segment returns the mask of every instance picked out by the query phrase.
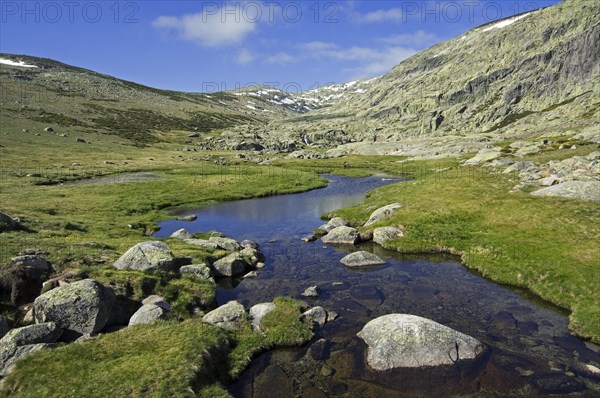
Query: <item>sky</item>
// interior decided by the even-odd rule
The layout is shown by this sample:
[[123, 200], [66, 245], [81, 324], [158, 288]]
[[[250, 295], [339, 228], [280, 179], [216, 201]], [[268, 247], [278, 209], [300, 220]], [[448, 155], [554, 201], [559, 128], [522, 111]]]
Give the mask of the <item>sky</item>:
[[478, 25], [554, 4], [560, 0], [504, 1], [467, 0], [447, 1], [313, 1], [112, 1], [16, 1], [0, 0], [0, 52], [44, 57], [158, 88], [195, 92], [210, 92], [228, 90], [255, 84], [264, 84], [292, 92], [297, 92], [332, 83], [338, 83], [385, 74], [403, 60], [437, 43], [451, 39]]

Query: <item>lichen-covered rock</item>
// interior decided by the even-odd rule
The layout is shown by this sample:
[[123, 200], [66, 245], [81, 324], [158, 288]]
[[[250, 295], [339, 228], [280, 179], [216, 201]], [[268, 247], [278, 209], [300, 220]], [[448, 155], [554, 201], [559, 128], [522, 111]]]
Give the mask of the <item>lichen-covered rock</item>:
[[186, 229], [182, 228], [174, 232], [170, 235], [171, 238], [184, 239], [190, 239], [193, 237], [192, 236]]
[[230, 277], [239, 275], [244, 274], [247, 269], [248, 264], [247, 263], [239, 252], [234, 252], [218, 260], [213, 263], [212, 267], [216, 275], [220, 277]]
[[211, 270], [206, 264], [202, 263], [203, 264], [194, 264], [183, 266], [178, 270], [183, 275], [190, 275], [196, 278], [206, 280], [212, 280]]
[[348, 222], [346, 219], [339, 217], [334, 217], [330, 219], [327, 224], [328, 225], [333, 228], [336, 228], [342, 226], [348, 226]]
[[373, 232], [373, 241], [378, 244], [383, 246], [388, 240], [398, 239], [396, 238], [404, 237], [404, 232], [400, 228], [393, 226], [389, 226], [387, 227], [383, 227], [375, 228]]
[[368, 346], [367, 361], [372, 368], [380, 371], [398, 368], [408, 368], [431, 367], [445, 365], [452, 365], [460, 361], [473, 360], [479, 357], [485, 350], [484, 345], [476, 339], [428, 319], [408, 314], [388, 314], [372, 320], [365, 325], [358, 335]]
[[275, 309], [275, 304], [269, 302], [257, 304], [251, 307], [249, 311], [249, 315], [252, 327], [255, 332], [261, 332], [260, 323], [264, 316]]
[[350, 227], [345, 226], [341, 226], [333, 229], [321, 238], [324, 243], [331, 244], [351, 244], [353, 245], [359, 242], [359, 233], [357, 229]]
[[42, 343], [56, 343], [64, 331], [53, 322], [46, 322], [48, 323], [43, 323], [26, 326], [10, 330], [0, 341], [0, 349], [5, 349], [20, 346]]
[[169, 270], [173, 267], [175, 258], [168, 246], [164, 243], [159, 241], [150, 241], [137, 244], [131, 248], [118, 259], [113, 265], [118, 269], [131, 269], [143, 271], [150, 270]]
[[209, 242], [213, 242], [217, 244], [219, 248], [230, 251], [239, 251], [241, 248], [240, 244], [235, 240], [231, 238], [223, 237], [213, 236], [209, 238]]
[[370, 216], [368, 220], [363, 226], [368, 226], [390, 216], [396, 211], [403, 206], [399, 203], [393, 203], [382, 207], [374, 211]]
[[162, 307], [158, 305], [152, 304], [144, 304], [139, 310], [134, 313], [129, 321], [129, 326], [140, 324], [147, 324], [152, 323], [158, 320], [166, 319], [166, 315], [167, 311]]
[[348, 267], [360, 267], [365, 266], [380, 265], [386, 262], [376, 255], [365, 251], [357, 251], [346, 256], [340, 260], [342, 264]]
[[227, 329], [240, 329], [246, 321], [247, 318], [244, 306], [236, 301], [230, 301], [230, 302], [206, 314], [202, 319], [204, 322]]
[[64, 331], [66, 339], [76, 338], [83, 334], [90, 333], [95, 333], [101, 330], [106, 326], [109, 319], [111, 310], [116, 300], [114, 292], [97, 281], [90, 279], [80, 281], [58, 287], [43, 294], [34, 301], [34, 315], [37, 323], [54, 322]]

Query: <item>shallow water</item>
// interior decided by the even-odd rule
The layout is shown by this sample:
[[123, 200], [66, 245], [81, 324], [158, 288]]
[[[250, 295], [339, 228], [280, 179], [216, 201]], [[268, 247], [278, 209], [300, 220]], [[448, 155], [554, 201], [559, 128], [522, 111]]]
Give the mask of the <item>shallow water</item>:
[[[217, 296], [219, 305], [235, 299], [248, 306], [268, 301], [279, 295], [293, 296], [337, 312], [339, 318], [320, 329], [312, 342], [303, 348], [278, 350], [260, 355], [229, 390], [234, 396], [245, 397], [327, 396], [376, 397], [491, 396], [539, 396], [574, 393], [578, 396], [600, 396], [600, 377], [591, 373], [584, 365], [591, 364], [600, 367], [599, 347], [579, 341], [568, 333], [566, 315], [550, 306], [531, 301], [512, 290], [486, 280], [468, 271], [451, 256], [407, 256], [381, 249], [378, 245], [366, 244], [356, 247], [327, 247], [320, 241], [305, 243], [300, 239], [323, 223], [320, 214], [361, 202], [368, 190], [397, 181], [385, 180], [380, 177], [356, 178], [326, 176], [331, 180], [328, 188], [297, 194], [222, 203], [194, 210], [198, 217], [195, 222], [165, 221], [158, 237], [165, 237], [183, 226], [190, 232], [217, 230], [238, 240], [251, 239], [259, 243], [267, 261], [257, 278], [240, 280], [221, 280]], [[486, 357], [471, 368], [448, 368], [379, 372], [371, 371], [365, 361], [366, 345], [355, 335], [370, 319], [389, 313], [409, 313], [429, 318], [479, 339], [490, 348]], [[372, 251], [387, 261], [385, 265], [365, 270], [350, 270], [338, 262], [346, 253], [356, 250]], [[318, 285], [322, 294], [316, 299], [305, 299], [300, 294], [311, 285]]]

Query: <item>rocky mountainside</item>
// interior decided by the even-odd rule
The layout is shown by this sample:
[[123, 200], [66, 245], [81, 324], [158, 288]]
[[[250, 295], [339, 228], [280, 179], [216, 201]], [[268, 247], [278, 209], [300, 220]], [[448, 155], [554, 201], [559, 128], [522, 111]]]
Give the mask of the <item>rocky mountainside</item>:
[[336, 153], [354, 152], [368, 154], [390, 153], [434, 157], [476, 151], [489, 144], [511, 138], [532, 138], [542, 135], [582, 134], [583, 139], [592, 137], [598, 122], [600, 70], [600, 3], [586, 0], [567, 0], [554, 6], [480, 26], [455, 39], [436, 45], [404, 61], [385, 75], [365, 87], [365, 92], [308, 114], [273, 121], [264, 128], [254, 126], [240, 127], [225, 135], [229, 140], [248, 139], [248, 134], [263, 137], [266, 148], [294, 150], [303, 147], [320, 149], [338, 147]]

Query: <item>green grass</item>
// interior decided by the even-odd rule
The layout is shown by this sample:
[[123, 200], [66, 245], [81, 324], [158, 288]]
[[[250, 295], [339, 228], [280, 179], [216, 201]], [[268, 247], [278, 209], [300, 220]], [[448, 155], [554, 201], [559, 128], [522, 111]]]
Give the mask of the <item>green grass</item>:
[[275, 298], [276, 309], [264, 318], [264, 336], [250, 331], [249, 323], [241, 331], [229, 331], [203, 323], [198, 319], [192, 319], [179, 323], [172, 321], [161, 321], [151, 325], [138, 325], [79, 344], [72, 344], [53, 350], [36, 353], [19, 362], [14, 370], [4, 381], [2, 394], [12, 397], [89, 397], [162, 397], [229, 396], [220, 384], [238, 375], [246, 366], [250, 358], [258, 352], [272, 347], [303, 344], [312, 337], [311, 325], [300, 319], [301, 302], [285, 298]]

